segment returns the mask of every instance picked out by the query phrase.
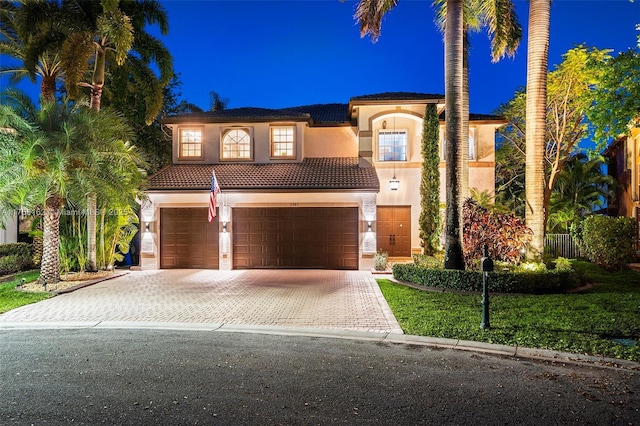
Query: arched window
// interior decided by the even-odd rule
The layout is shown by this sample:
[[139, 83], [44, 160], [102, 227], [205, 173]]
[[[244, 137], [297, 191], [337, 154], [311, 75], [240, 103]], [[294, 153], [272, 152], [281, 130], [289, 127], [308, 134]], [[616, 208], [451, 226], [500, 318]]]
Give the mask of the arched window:
[[252, 159], [252, 151], [251, 134], [250, 129], [244, 128], [231, 128], [223, 132], [222, 141], [222, 151], [221, 155], [222, 159], [233, 160], [235, 159], [240, 160], [248, 160]]

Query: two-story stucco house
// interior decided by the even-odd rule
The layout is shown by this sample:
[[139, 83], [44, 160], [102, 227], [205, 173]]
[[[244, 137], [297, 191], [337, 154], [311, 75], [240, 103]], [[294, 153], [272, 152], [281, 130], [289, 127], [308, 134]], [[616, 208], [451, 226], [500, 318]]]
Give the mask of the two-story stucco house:
[[629, 135], [620, 136], [604, 151], [604, 155], [608, 160], [608, 173], [615, 178], [618, 184], [615, 190], [615, 194], [612, 198], [608, 200], [608, 214], [612, 216], [621, 216], [634, 217], [640, 222], [640, 128], [634, 126], [631, 130]]
[[[409, 257], [420, 250], [419, 229], [422, 119], [428, 102], [436, 104], [440, 113], [444, 111], [444, 95], [412, 93], [384, 93], [350, 98], [349, 104], [324, 104], [281, 109], [241, 108], [168, 117], [163, 121], [173, 131], [173, 163], [150, 178], [146, 192], [148, 199], [142, 207], [141, 265], [143, 269], [170, 268], [246, 269], [251, 268], [302, 268], [369, 269], [376, 250], [387, 251], [391, 257]], [[495, 131], [505, 122], [498, 117], [471, 115], [469, 181], [472, 187], [493, 192]], [[218, 214], [211, 224], [207, 219], [212, 170], [216, 173], [221, 191], [217, 198]], [[441, 183], [440, 198], [444, 204], [444, 155], [442, 151], [440, 167]], [[444, 121], [441, 121], [441, 152], [444, 138]]]

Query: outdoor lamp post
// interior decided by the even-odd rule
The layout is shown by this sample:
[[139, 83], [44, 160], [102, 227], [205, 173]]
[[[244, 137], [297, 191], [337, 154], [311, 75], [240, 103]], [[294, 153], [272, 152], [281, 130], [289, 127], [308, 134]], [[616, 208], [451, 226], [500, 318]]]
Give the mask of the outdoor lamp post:
[[489, 272], [493, 271], [494, 267], [493, 260], [489, 257], [488, 252], [488, 247], [485, 243], [483, 246], [483, 256], [481, 259], [481, 268], [483, 280], [482, 311], [482, 320], [479, 328], [488, 329], [490, 328], [489, 310], [488, 276]]

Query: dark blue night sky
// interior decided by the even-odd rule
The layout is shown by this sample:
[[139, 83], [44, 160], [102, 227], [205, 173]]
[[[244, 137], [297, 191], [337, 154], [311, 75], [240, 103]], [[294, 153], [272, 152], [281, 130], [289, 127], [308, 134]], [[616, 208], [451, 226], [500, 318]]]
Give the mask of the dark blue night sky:
[[[161, 2], [169, 13], [170, 35], [161, 38], [174, 57], [174, 68], [181, 76], [183, 97], [205, 109], [209, 108], [209, 91], [215, 91], [229, 100], [228, 107], [254, 106], [272, 108], [334, 102], [346, 103], [352, 96], [391, 91], [408, 91], [444, 94], [443, 49], [442, 36], [435, 27], [431, 0], [399, 0], [398, 6], [384, 18], [380, 40], [374, 45], [369, 38], [361, 39], [353, 15], [356, 2], [335, 0], [255, 1], [174, 0]], [[561, 54], [579, 44], [622, 51], [637, 44], [636, 24], [640, 23], [640, 1], [616, 0], [597, 1], [554, 0], [551, 11], [550, 67], [561, 62]], [[491, 63], [486, 32], [473, 34], [470, 60], [470, 103], [472, 112], [489, 113], [512, 97], [515, 90], [526, 83], [526, 27], [528, 19], [528, 1], [516, 1], [518, 15], [525, 31], [524, 38], [515, 58], [506, 58], [496, 65]], [[37, 93], [37, 86], [29, 83], [33, 91]]]

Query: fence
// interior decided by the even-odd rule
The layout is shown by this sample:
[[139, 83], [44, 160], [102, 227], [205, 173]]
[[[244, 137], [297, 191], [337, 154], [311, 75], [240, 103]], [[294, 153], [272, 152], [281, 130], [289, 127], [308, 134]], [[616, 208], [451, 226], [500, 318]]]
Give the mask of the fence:
[[554, 257], [577, 258], [583, 257], [581, 252], [577, 245], [569, 234], [547, 234], [545, 237], [545, 253], [546, 253]]

